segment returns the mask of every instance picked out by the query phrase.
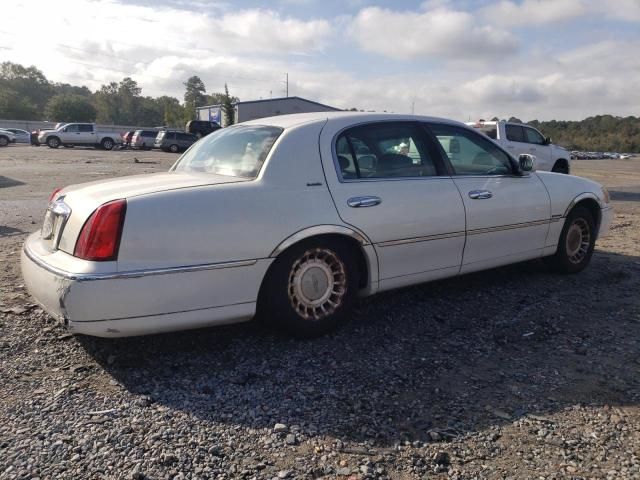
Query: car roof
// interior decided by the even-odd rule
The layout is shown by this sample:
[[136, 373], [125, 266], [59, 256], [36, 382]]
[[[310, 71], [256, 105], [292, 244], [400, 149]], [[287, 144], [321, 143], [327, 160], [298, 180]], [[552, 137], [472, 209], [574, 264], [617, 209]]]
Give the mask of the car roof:
[[462, 122], [436, 117], [406, 114], [362, 112], [316, 112], [284, 115], [261, 118], [244, 122], [241, 125], [269, 125], [284, 128], [291, 128], [299, 125], [311, 123], [338, 121], [343, 122], [346, 120], [351, 121], [355, 124], [362, 122], [383, 121], [388, 121], [392, 120], [401, 121], [425, 121], [465, 126]]

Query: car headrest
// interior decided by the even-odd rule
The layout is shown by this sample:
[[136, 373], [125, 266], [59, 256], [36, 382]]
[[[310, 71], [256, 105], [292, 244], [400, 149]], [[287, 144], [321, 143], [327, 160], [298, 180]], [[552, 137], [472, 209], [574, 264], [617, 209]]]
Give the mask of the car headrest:
[[339, 155], [337, 156], [341, 170], [346, 170], [350, 165], [349, 159], [346, 157], [342, 155]]

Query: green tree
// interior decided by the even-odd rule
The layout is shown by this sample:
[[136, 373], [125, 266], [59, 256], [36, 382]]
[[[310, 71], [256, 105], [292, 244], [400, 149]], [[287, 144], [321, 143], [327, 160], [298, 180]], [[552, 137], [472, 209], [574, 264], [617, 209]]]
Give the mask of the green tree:
[[204, 105], [206, 98], [206, 89], [204, 83], [199, 77], [194, 75], [185, 82], [183, 84], [186, 88], [184, 96], [185, 108], [185, 113], [184, 117], [186, 121], [190, 120], [195, 118], [195, 107]]
[[125, 77], [118, 85], [117, 94], [117, 98], [120, 107], [119, 110], [120, 115], [118, 123], [129, 125], [140, 124], [140, 115], [141, 101], [140, 99], [141, 89], [135, 81], [129, 77]]
[[175, 128], [183, 126], [183, 120], [185, 116], [185, 108], [180, 103], [178, 99], [174, 97], [164, 96], [155, 99], [162, 109], [163, 113], [163, 119], [162, 124], [171, 127]]
[[225, 125], [228, 126], [235, 124], [235, 109], [233, 99], [230, 95], [227, 84], [225, 82], [225, 91], [224, 98], [222, 104], [222, 113], [223, 111]]
[[81, 95], [73, 94], [59, 94], [50, 98], [45, 107], [45, 114], [46, 118], [53, 121], [68, 122], [93, 122], [96, 118], [96, 109], [89, 98]]
[[7, 61], [0, 64], [0, 90], [4, 91], [13, 90], [20, 100], [16, 102], [19, 104], [32, 106], [32, 116], [37, 116], [42, 114], [47, 101], [53, 92], [52, 86], [43, 73], [34, 66], [26, 67], [19, 64]]
[[36, 118], [35, 108], [27, 99], [19, 95], [19, 93], [12, 89], [8, 88], [0, 87], [0, 118], [6, 119], [25, 120], [30, 120]]
[[110, 82], [109, 84], [100, 86], [102, 87], [96, 92], [95, 97], [97, 113], [96, 121], [99, 123], [112, 124], [116, 124], [120, 123], [121, 117], [121, 109], [118, 92], [118, 84], [115, 82]]

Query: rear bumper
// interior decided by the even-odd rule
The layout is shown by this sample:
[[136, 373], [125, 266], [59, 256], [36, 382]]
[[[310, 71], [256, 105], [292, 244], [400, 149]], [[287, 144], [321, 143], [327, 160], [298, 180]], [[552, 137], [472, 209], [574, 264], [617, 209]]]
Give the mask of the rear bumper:
[[[64, 324], [72, 333], [108, 337], [119, 337], [150, 334], [247, 321], [254, 315], [259, 286], [272, 259], [268, 259], [131, 272], [101, 273], [71, 273], [51, 264], [29, 244], [39, 241], [39, 234], [33, 234], [26, 242], [21, 254], [21, 267], [25, 285], [32, 296], [43, 309]], [[57, 251], [55, 255], [68, 255]]]

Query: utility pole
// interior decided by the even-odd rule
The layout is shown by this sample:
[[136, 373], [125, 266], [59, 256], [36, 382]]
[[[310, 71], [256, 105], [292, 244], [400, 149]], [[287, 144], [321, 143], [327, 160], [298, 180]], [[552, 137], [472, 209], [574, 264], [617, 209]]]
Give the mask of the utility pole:
[[412, 100], [411, 109], [411, 114], [413, 115], [415, 112], [415, 99]]
[[289, 95], [289, 82], [288, 71], [286, 74], [286, 82], [285, 80], [286, 88], [286, 97], [290, 96]]

